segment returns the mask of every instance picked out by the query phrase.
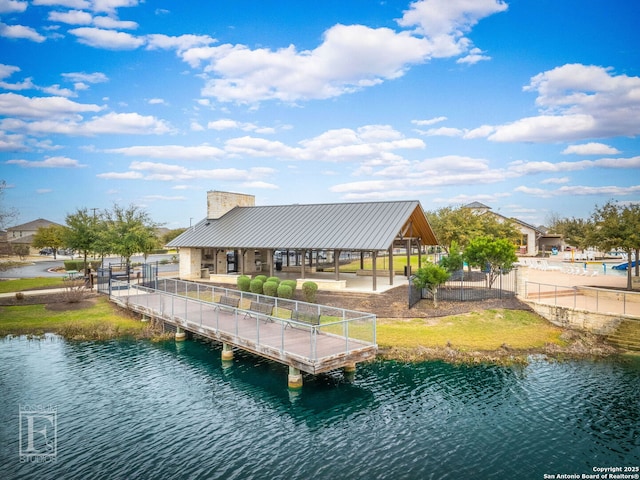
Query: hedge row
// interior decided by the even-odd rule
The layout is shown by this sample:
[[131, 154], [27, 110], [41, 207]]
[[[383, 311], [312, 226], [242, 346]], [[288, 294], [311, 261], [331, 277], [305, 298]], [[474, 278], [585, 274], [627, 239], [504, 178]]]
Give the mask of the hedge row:
[[[297, 280], [282, 280], [277, 277], [268, 277], [265, 275], [258, 275], [252, 279], [248, 276], [242, 275], [237, 278], [237, 286], [240, 291], [287, 299], [294, 299], [296, 294], [297, 284]], [[302, 288], [302, 293], [305, 301], [311, 303], [315, 303], [318, 286], [315, 282], [308, 281], [303, 283]]]
[[[84, 260], [64, 260], [64, 266], [65, 270], [69, 270], [84, 271]], [[93, 270], [97, 270], [101, 265], [101, 261], [87, 261], [87, 266]]]

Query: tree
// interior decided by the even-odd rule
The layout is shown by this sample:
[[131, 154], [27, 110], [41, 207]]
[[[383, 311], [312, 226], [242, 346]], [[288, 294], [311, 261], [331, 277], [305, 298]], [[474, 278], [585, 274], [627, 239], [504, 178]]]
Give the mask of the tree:
[[[4, 230], [8, 225], [9, 223], [13, 222], [17, 215], [17, 211], [13, 208], [9, 208], [5, 207], [1, 202], [0, 204], [0, 230]], [[0, 180], [0, 201], [2, 201], [7, 185], [5, 180]]]
[[561, 234], [565, 242], [579, 249], [583, 250], [591, 246], [588, 239], [589, 233], [593, 228], [592, 223], [584, 219], [572, 217], [573, 218], [554, 218], [549, 228], [550, 233]]
[[480, 215], [480, 227], [481, 235], [493, 239], [506, 239], [510, 241], [515, 245], [521, 237], [522, 233], [513, 220], [506, 218], [488, 212]]
[[17, 243], [13, 243], [12, 245], [11, 243], [12, 252], [13, 254], [18, 255], [21, 260], [23, 260], [28, 256], [30, 252], [30, 248], [28, 244]]
[[450, 276], [450, 273], [442, 267], [428, 262], [425, 266], [417, 270], [413, 281], [416, 288], [423, 289], [427, 289], [432, 295], [434, 303], [434, 307], [437, 308], [437, 291], [439, 286], [447, 281]]
[[176, 228], [178, 229], [174, 229], [170, 230], [163, 235], [161, 240], [162, 244], [162, 245], [166, 245], [176, 238], [185, 231], [186, 231], [186, 228]]
[[110, 251], [123, 257], [128, 269], [131, 256], [137, 253], [148, 254], [157, 244], [156, 229], [159, 225], [153, 222], [147, 213], [134, 205], [124, 208], [115, 204], [113, 209], [104, 213], [104, 225], [107, 242], [110, 247]]
[[[622, 205], [611, 201], [600, 207], [596, 207], [591, 217], [593, 228], [589, 236], [589, 241], [603, 251], [609, 251], [615, 249], [621, 249], [626, 252], [629, 263], [627, 271], [627, 289], [632, 290], [632, 270], [631, 263], [632, 253], [640, 248], [640, 205], [636, 204]], [[636, 254], [636, 267], [638, 267], [638, 258]], [[636, 268], [636, 276], [638, 273]]]
[[444, 207], [433, 212], [426, 212], [428, 220], [440, 244], [448, 253], [453, 242], [455, 242], [463, 248], [475, 237], [481, 234], [481, 226], [479, 216], [470, 209], [462, 207]]
[[53, 251], [53, 258], [56, 259], [56, 254], [57, 250], [65, 245], [65, 241], [66, 231], [65, 227], [58, 225], [50, 225], [46, 227], [40, 227], [33, 236], [32, 245], [33, 247], [38, 249], [47, 248], [51, 248]]
[[495, 239], [503, 238], [508, 239], [515, 244], [521, 236], [520, 230], [512, 220], [488, 212], [480, 213], [471, 208], [462, 206], [458, 207], [445, 207], [433, 212], [427, 213], [428, 219], [440, 244], [448, 253], [454, 241], [463, 249], [475, 238], [482, 236]]
[[464, 251], [464, 257], [469, 265], [479, 267], [488, 271], [490, 288], [500, 272], [509, 271], [518, 259], [516, 255], [513, 243], [506, 239], [491, 239], [487, 237], [478, 237], [471, 242]]
[[82, 253], [84, 260], [84, 268], [86, 271], [87, 265], [87, 256], [91, 253], [96, 251], [96, 246], [99, 236], [99, 219], [95, 214], [90, 214], [87, 208], [82, 208], [71, 214], [67, 214], [66, 219], [67, 227], [63, 238], [65, 246]]
[[464, 259], [459, 247], [456, 241], [453, 241], [450, 247], [448, 256], [444, 257], [440, 260], [440, 264], [447, 272], [452, 273], [462, 270], [464, 265]]

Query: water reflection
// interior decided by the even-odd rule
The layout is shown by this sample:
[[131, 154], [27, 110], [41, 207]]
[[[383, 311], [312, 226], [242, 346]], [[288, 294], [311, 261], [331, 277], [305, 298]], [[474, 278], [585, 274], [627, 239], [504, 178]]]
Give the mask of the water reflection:
[[[50, 338], [37, 343], [19, 339], [0, 341], [0, 398], [5, 408], [0, 410], [0, 470], [3, 478], [96, 478], [107, 474], [112, 478], [374, 478], [542, 478], [545, 473], [589, 473], [594, 465], [636, 465], [640, 456], [640, 370], [636, 361], [551, 363], [535, 359], [525, 367], [455, 366], [440, 362], [419, 363], [375, 362], [359, 366], [352, 383], [341, 374], [306, 376], [303, 389], [295, 393], [286, 388], [287, 367], [238, 352], [230, 365], [223, 368], [220, 347], [201, 341], [155, 343], [141, 342], [68, 342]], [[60, 454], [56, 465], [21, 465], [17, 460], [18, 437], [17, 406], [22, 402], [58, 404]]]

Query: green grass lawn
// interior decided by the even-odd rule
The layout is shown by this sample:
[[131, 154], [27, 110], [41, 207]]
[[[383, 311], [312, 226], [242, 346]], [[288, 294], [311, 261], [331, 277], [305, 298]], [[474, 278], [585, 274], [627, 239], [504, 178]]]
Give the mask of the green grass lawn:
[[[394, 255], [393, 262], [394, 271], [399, 274], [404, 274], [404, 268], [407, 264], [406, 255]], [[354, 273], [361, 269], [360, 263], [360, 259], [356, 258], [351, 262], [340, 266], [340, 272], [347, 273]], [[389, 260], [388, 256], [376, 257], [376, 270], [381, 271], [388, 270], [389, 266]], [[418, 270], [418, 255], [412, 255], [410, 258], [410, 263], [413, 271]], [[370, 257], [364, 259], [363, 266], [365, 270], [372, 270], [373, 266], [373, 259]], [[422, 255], [422, 265], [429, 261], [433, 262], [433, 255]], [[333, 267], [325, 267], [324, 271], [333, 271]]]
[[377, 325], [377, 344], [383, 348], [441, 348], [449, 345], [456, 350], [465, 351], [484, 351], [500, 349], [504, 344], [512, 349], [534, 349], [543, 347], [547, 344], [566, 345], [560, 337], [562, 330], [531, 312], [516, 310], [485, 310], [461, 315], [431, 319], [385, 320], [380, 318]]
[[14, 292], [37, 289], [55, 287], [62, 287], [64, 286], [62, 277], [38, 277], [36, 278], [27, 278], [12, 280], [6, 280], [0, 281], [0, 293], [5, 293]]
[[124, 337], [145, 338], [149, 336], [149, 329], [148, 324], [122, 314], [109, 301], [106, 297], [100, 297], [94, 304], [88, 307], [75, 310], [55, 311], [47, 310], [43, 304], [33, 305], [0, 307], [0, 337], [8, 335], [41, 335], [45, 333], [56, 333], [68, 338], [99, 340], [118, 337]]

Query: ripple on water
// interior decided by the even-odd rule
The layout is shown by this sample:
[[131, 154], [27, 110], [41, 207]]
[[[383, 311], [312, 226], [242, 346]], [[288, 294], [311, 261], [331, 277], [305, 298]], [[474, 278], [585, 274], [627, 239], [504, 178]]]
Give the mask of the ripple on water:
[[[359, 366], [355, 381], [349, 384], [339, 373], [306, 378], [303, 390], [294, 394], [285, 389], [286, 367], [239, 353], [229, 367], [221, 365], [219, 348], [203, 342], [187, 342], [183, 345], [122, 342], [69, 343], [53, 338], [36, 343], [20, 339], [0, 342], [0, 384], [4, 405], [16, 407], [0, 413], [0, 472], [3, 478], [219, 478], [231, 479], [352, 478], [382, 479], [447, 478], [512, 478], [526, 471], [528, 478], [541, 478], [543, 473], [574, 471], [587, 474], [597, 459], [598, 464], [631, 464], [639, 459], [640, 417], [638, 371], [617, 363], [591, 362], [547, 363], [535, 360], [526, 367], [454, 366], [439, 362], [416, 364], [377, 362]], [[58, 406], [58, 462], [54, 465], [20, 465], [17, 458], [18, 438], [16, 412], [20, 402], [50, 403]]]

